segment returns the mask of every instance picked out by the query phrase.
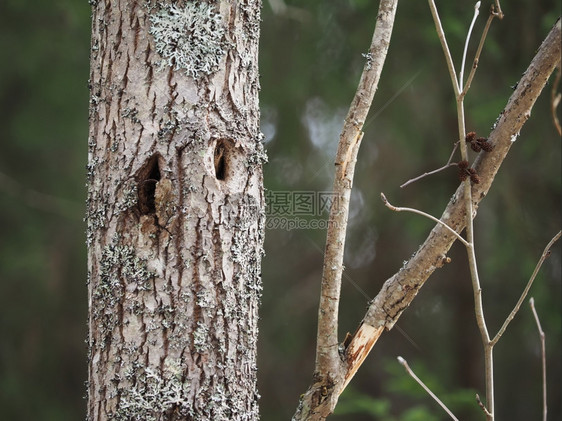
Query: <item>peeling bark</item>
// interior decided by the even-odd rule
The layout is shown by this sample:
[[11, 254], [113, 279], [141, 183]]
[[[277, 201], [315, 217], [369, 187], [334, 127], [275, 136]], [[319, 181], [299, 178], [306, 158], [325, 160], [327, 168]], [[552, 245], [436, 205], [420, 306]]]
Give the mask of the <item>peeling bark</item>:
[[[259, 126], [257, 51], [261, 0], [207, 2], [113, 1], [93, 1], [88, 172], [87, 229], [89, 281], [89, 351], [88, 420], [258, 420], [256, 372], [257, 312], [261, 290], [260, 266], [264, 231], [264, 200], [261, 164], [265, 159]], [[202, 49], [202, 39], [214, 48]]]

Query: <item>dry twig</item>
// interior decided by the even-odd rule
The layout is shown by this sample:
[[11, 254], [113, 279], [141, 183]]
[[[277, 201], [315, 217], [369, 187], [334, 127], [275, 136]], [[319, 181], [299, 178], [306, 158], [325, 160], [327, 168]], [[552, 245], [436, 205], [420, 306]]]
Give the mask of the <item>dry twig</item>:
[[401, 185], [400, 184], [400, 188], [403, 188], [427, 176], [435, 174], [448, 168], [452, 166], [456, 166], [456, 163], [451, 162], [459, 144], [459, 141], [455, 142], [454, 147], [448, 160], [446, 164], [443, 166], [437, 169], [425, 173], [421, 175], [411, 179]]
[[519, 310], [521, 305], [528, 293], [542, 265], [546, 259], [550, 254], [550, 250], [554, 243], [559, 240], [562, 235], [562, 231], [559, 231], [549, 242], [545, 248], [529, 280], [521, 295], [514, 308], [504, 322], [502, 326], [498, 332], [495, 336], [490, 342], [491, 346], [494, 346], [499, 340], [507, 328], [509, 324], [513, 319]]
[[408, 374], [428, 393], [444, 410], [452, 419], [458, 421], [458, 420], [455, 416], [443, 402], [424, 384], [422, 380], [417, 377], [417, 376], [409, 366], [406, 360], [400, 356], [397, 358], [399, 362], [405, 369]]
[[473, 59], [473, 64], [466, 83], [461, 93], [461, 97], [464, 97], [470, 88], [473, 79], [478, 66], [479, 60], [485, 40], [487, 36], [491, 23], [496, 16], [497, 16], [492, 9], [488, 18], [480, 40], [474, 60]]
[[[475, 253], [473, 220], [474, 216], [471, 182], [466, 176], [463, 182], [466, 226], [466, 246], [473, 289], [476, 321], [479, 329], [484, 350], [485, 359], [487, 420], [492, 421], [494, 417], [493, 348], [490, 344], [490, 338], [485, 318], [482, 299], [482, 290], [480, 283]], [[463, 86], [463, 76], [465, 60], [469, 41], [473, 26], [478, 13], [480, 2], [476, 2], [474, 16], [468, 32], [461, 66], [461, 70], [458, 80], [454, 71], [454, 66], [434, 0], [429, 0], [429, 4], [439, 38], [442, 46], [449, 70], [457, 105], [457, 117], [459, 138], [464, 139], [466, 135], [464, 108], [464, 99], [467, 90]], [[468, 162], [467, 146], [465, 142], [460, 142], [461, 157], [464, 162]]]
[[[357, 359], [366, 357], [384, 330], [391, 330], [404, 310], [408, 307], [431, 274], [442, 265], [443, 258], [458, 237], [452, 235], [440, 222], [434, 228], [415, 254], [408, 260], [400, 270], [385, 282], [380, 291], [370, 304], [367, 312], [346, 350], [346, 356], [352, 356]], [[472, 199], [475, 213], [478, 205], [487, 194], [501, 165], [513, 143], [511, 139], [519, 132], [526, 121], [537, 98], [544, 87], [549, 76], [559, 62], [561, 33], [560, 22], [557, 22], [542, 44], [509, 100], [488, 139], [495, 146], [492, 152], [479, 155], [473, 166], [481, 176], [481, 182], [472, 187]], [[463, 199], [465, 186], [461, 185], [451, 199], [440, 220], [459, 234], [466, 226], [466, 209]]]
[[[337, 370], [332, 378], [320, 376], [316, 370], [312, 384], [306, 393], [302, 395], [293, 421], [316, 420], [324, 420], [334, 408], [340, 393], [351, 379], [385, 329], [390, 331], [404, 310], [408, 307], [431, 274], [438, 268], [442, 266], [443, 258], [457, 237], [444, 227], [442, 223], [438, 223], [418, 250], [404, 265], [398, 272], [385, 282], [380, 291], [371, 303], [359, 327], [350, 340], [344, 345], [331, 344], [325, 356], [337, 354], [339, 362], [332, 365]], [[479, 155], [473, 166], [481, 177], [481, 182], [471, 190], [471, 201], [475, 214], [479, 203], [486, 196], [501, 165], [513, 143], [512, 139], [517, 135], [528, 118], [535, 102], [550, 75], [559, 61], [560, 53], [560, 22], [558, 21], [545, 40], [513, 93], [489, 137], [489, 141], [495, 146], [491, 153]], [[467, 221], [464, 199], [464, 182], [451, 199], [440, 220], [458, 233], [464, 229]], [[324, 296], [323, 300], [336, 301], [336, 311], [339, 294], [339, 289], [336, 297]], [[375, 34], [381, 21], [389, 17], [383, 13], [379, 13], [379, 20]], [[395, 2], [382, 1], [381, 6], [391, 3], [395, 6]], [[335, 327], [337, 339], [337, 314]], [[337, 245], [343, 250], [343, 242]], [[349, 175], [349, 162], [346, 169]], [[329, 305], [334, 308], [334, 301]], [[352, 120], [348, 118], [345, 125]], [[350, 162], [354, 164], [355, 156]], [[326, 286], [323, 280], [323, 291]], [[351, 179], [347, 180], [351, 187]], [[332, 332], [332, 328], [326, 330]]]
[[349, 202], [357, 154], [363, 135], [362, 129], [371, 105], [380, 77], [390, 41], [398, 0], [381, 0], [377, 17], [377, 21], [369, 51], [365, 56], [367, 60], [354, 98], [352, 102], [341, 133], [336, 158], [336, 173], [333, 188], [334, 198], [330, 211], [322, 278], [319, 310], [315, 369], [313, 377], [313, 383], [301, 399], [293, 420], [323, 420], [332, 412], [339, 396], [348, 382], [345, 375], [349, 372], [346, 361], [342, 361], [338, 337], [338, 315], [343, 267], [343, 256], [347, 225]]
[[447, 224], [431, 215], [417, 209], [404, 207], [396, 207], [391, 204], [387, 199], [383, 192], [381, 194], [381, 198], [386, 207], [394, 211], [398, 212], [402, 212], [402, 211], [414, 213], [421, 215], [443, 225], [447, 229], [461, 241], [464, 245], [468, 247], [469, 243], [461, 236], [449, 226]]
[[531, 296], [529, 302], [539, 333], [541, 344], [542, 379], [543, 401], [543, 421], [547, 421], [547, 394], [546, 371], [546, 353], [545, 334], [543, 330], [534, 305], [534, 300]]
[[[479, 10], [481, 2], [477, 1], [474, 8], [474, 13], [473, 18], [469, 27], [469, 28], [465, 43], [462, 60], [460, 73], [458, 81], [459, 86], [463, 88], [464, 78], [464, 71], [468, 49], [470, 39], [474, 25], [479, 14]], [[464, 93], [464, 88], [463, 91]]]

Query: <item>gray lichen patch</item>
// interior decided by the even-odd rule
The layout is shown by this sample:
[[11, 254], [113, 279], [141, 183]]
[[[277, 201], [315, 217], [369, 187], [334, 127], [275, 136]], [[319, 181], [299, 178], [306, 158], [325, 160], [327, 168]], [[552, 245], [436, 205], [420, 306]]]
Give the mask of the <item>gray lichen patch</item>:
[[257, 137], [255, 143], [255, 147], [253, 153], [250, 154], [248, 158], [248, 166], [251, 168], [260, 167], [264, 164], [268, 162], [268, 158], [267, 153], [264, 146], [264, 136], [261, 132]]
[[118, 321], [118, 315], [115, 309], [121, 302], [125, 292], [125, 288], [127, 284], [135, 283], [137, 290], [149, 290], [151, 287], [149, 280], [153, 278], [154, 274], [147, 269], [146, 261], [136, 256], [133, 248], [129, 246], [125, 246], [117, 244], [112, 244], [107, 246], [103, 249], [100, 268], [99, 279], [94, 291], [93, 318], [102, 320], [102, 335], [104, 338], [110, 336], [113, 329], [117, 326]]
[[178, 368], [174, 370], [171, 366], [164, 374], [159, 369], [136, 367], [132, 368], [125, 376], [130, 380], [134, 380], [134, 387], [121, 389], [118, 409], [111, 419], [127, 421], [132, 420], [155, 421], [163, 419], [180, 419], [190, 419], [194, 416], [191, 404], [187, 398], [190, 388], [189, 382], [182, 380], [181, 369], [178, 361]]
[[138, 188], [137, 184], [132, 180], [128, 180], [124, 183], [124, 187], [122, 189], [122, 194], [121, 194], [117, 204], [117, 209], [119, 212], [123, 212], [138, 205]]
[[199, 321], [196, 329], [193, 333], [193, 343], [196, 351], [200, 353], [208, 349], [210, 345], [209, 342], [209, 329], [206, 325]]
[[210, 3], [196, 1], [187, 3], [182, 7], [172, 4], [162, 4], [160, 10], [154, 13], [150, 17], [151, 24], [150, 33], [154, 38], [156, 49], [166, 64], [177, 70], [185, 69], [187, 74], [195, 78], [210, 74], [218, 68], [220, 61], [226, 53], [227, 46], [223, 21], [221, 16]]

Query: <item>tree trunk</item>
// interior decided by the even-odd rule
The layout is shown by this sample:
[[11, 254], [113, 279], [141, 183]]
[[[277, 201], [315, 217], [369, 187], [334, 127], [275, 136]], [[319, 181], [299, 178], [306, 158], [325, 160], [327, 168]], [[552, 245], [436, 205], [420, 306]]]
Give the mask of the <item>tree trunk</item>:
[[261, 290], [260, 268], [264, 228], [264, 202], [261, 163], [265, 160], [259, 127], [257, 56], [261, 0], [182, 1], [100, 0], [93, 3], [90, 89], [91, 93], [88, 168], [87, 236], [89, 279], [89, 351], [88, 420], [254, 420], [258, 418], [256, 374], [257, 309]]

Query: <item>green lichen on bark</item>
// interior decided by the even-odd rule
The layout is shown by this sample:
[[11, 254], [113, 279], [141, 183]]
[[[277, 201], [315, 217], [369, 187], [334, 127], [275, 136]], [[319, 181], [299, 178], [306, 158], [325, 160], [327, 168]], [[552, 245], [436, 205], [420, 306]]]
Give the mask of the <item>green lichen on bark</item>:
[[132, 382], [134, 387], [120, 389], [120, 398], [117, 412], [110, 418], [118, 421], [155, 421], [164, 419], [162, 415], [167, 415], [167, 419], [184, 419], [194, 416], [191, 403], [185, 398], [189, 394], [190, 382], [182, 380], [182, 368], [178, 361], [174, 365], [167, 364], [165, 373], [158, 369], [147, 367], [137, 364], [125, 373], [125, 379]]
[[227, 50], [224, 25], [222, 17], [210, 3], [194, 1], [196, 2], [188, 2], [182, 7], [172, 4], [161, 4], [158, 11], [150, 15], [150, 33], [154, 39], [156, 50], [163, 59], [163, 63], [172, 67], [176, 70], [185, 69], [186, 73], [195, 78], [210, 74], [217, 70], [220, 62]]
[[100, 346], [104, 346], [106, 340], [110, 338], [114, 330], [120, 322], [121, 312], [119, 310], [127, 287], [132, 284], [136, 290], [151, 290], [150, 281], [155, 275], [147, 269], [146, 260], [139, 258], [131, 246], [113, 243], [103, 248], [99, 276], [99, 280], [93, 291], [93, 318], [101, 321], [102, 328], [101, 332], [102, 338]]

